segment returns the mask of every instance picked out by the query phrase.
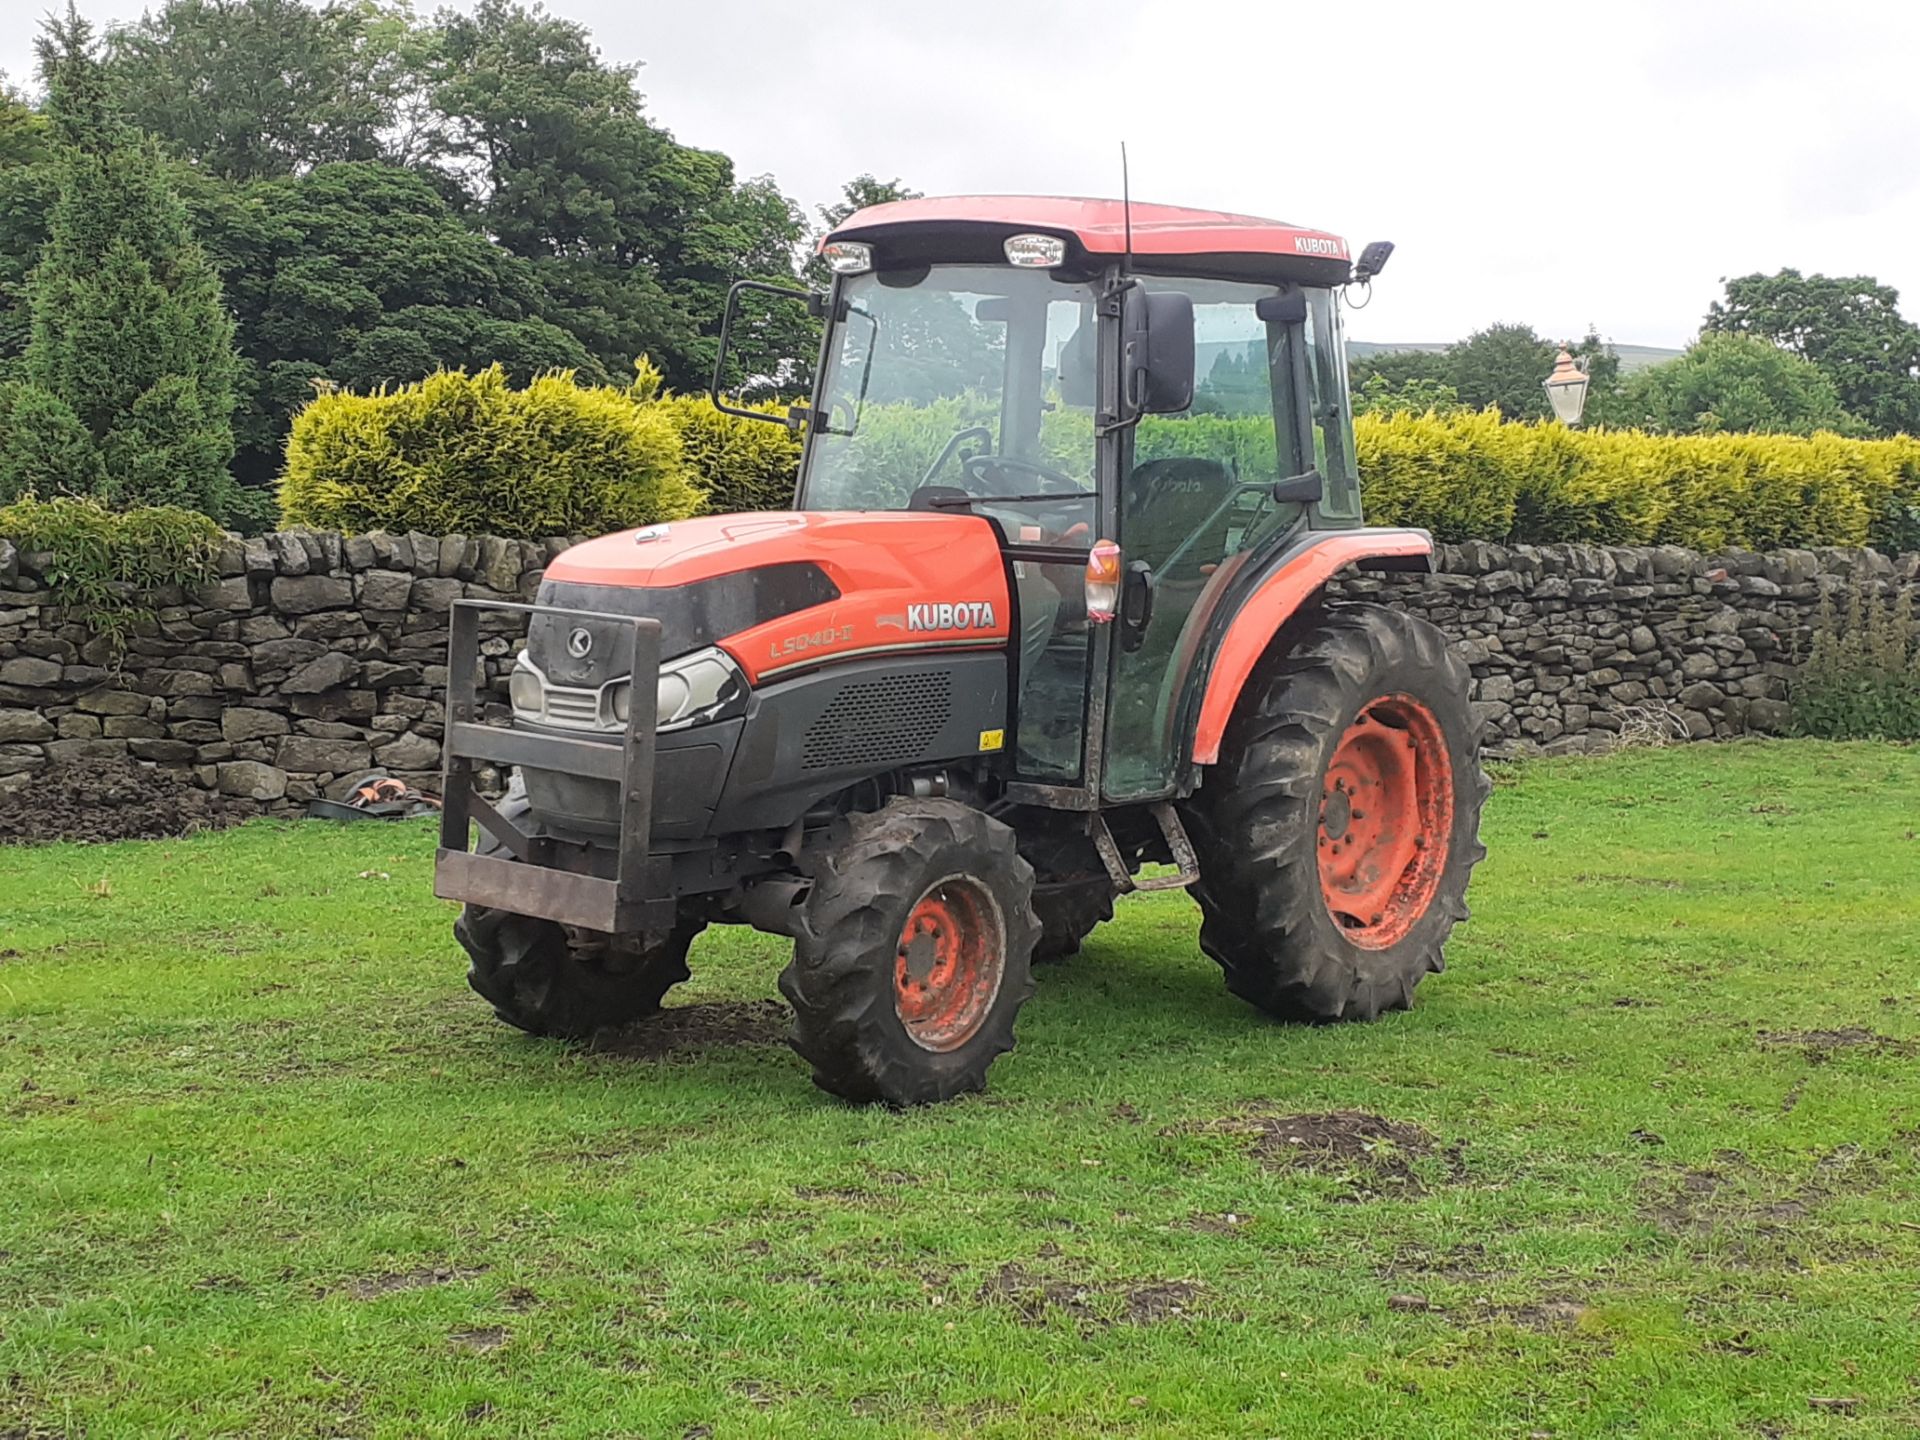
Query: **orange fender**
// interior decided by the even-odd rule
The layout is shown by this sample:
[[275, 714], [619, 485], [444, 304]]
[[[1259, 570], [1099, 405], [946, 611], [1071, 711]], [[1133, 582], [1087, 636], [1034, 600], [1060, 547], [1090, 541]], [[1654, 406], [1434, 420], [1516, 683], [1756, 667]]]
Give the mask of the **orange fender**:
[[1434, 545], [1428, 532], [1411, 529], [1364, 529], [1328, 532], [1268, 576], [1253, 593], [1230, 624], [1218, 650], [1204, 691], [1193, 743], [1192, 757], [1195, 764], [1216, 764], [1224, 732], [1247, 680], [1278, 630], [1336, 571], [1359, 560], [1378, 557], [1431, 555]]

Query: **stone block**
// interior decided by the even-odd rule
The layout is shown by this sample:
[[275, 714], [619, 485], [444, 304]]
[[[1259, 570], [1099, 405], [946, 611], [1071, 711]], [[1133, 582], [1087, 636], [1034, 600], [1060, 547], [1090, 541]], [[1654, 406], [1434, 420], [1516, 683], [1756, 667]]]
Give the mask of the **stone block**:
[[0, 742], [37, 742], [55, 738], [56, 727], [38, 712], [24, 709], [0, 709]]
[[1682, 657], [1680, 670], [1682, 675], [1689, 680], [1713, 678], [1720, 673], [1721, 663], [1712, 655], [1703, 651], [1692, 651]]
[[222, 763], [216, 767], [216, 784], [221, 793], [261, 801], [279, 800], [287, 793], [288, 777], [284, 770], [259, 762], [242, 760]]
[[71, 763], [81, 761], [118, 759], [126, 756], [128, 741], [121, 739], [86, 738], [50, 741], [45, 745], [44, 751], [48, 759], [56, 763]]
[[358, 677], [359, 663], [351, 656], [335, 651], [329, 651], [300, 667], [280, 687], [283, 693], [290, 695], [317, 694], [349, 685]]
[[305, 773], [338, 773], [369, 768], [371, 761], [370, 747], [363, 741], [288, 735], [281, 739], [276, 750], [276, 763], [284, 771]]
[[151, 699], [146, 695], [124, 690], [103, 687], [80, 695], [74, 702], [78, 710], [99, 715], [145, 715], [151, 708]]
[[416, 580], [411, 588], [410, 603], [413, 608], [433, 614], [441, 614], [449, 612], [454, 602], [463, 597], [464, 586], [456, 579], [446, 578]]
[[298, 695], [290, 698], [291, 709], [296, 716], [325, 720], [362, 719], [371, 717], [377, 710], [377, 695], [369, 689], [350, 688], [326, 692], [316, 695]]
[[109, 716], [102, 722], [101, 733], [110, 738], [160, 738], [166, 734], [165, 727], [160, 722], [145, 716]]
[[328, 652], [327, 647], [316, 641], [296, 638], [264, 641], [253, 648], [253, 662], [256, 668], [262, 670], [289, 669], [306, 663]]
[[397, 687], [417, 686], [422, 683], [422, 670], [418, 666], [398, 664], [377, 660], [369, 660], [365, 666], [365, 682], [376, 691]]
[[308, 548], [299, 534], [294, 532], [274, 532], [265, 537], [274, 559], [274, 568], [279, 575], [289, 577], [302, 577], [308, 575], [316, 557]]
[[375, 750], [374, 758], [380, 765], [397, 770], [425, 770], [437, 766], [440, 761], [440, 746], [434, 741], [410, 732]]
[[411, 574], [395, 570], [369, 569], [358, 575], [355, 580], [355, 593], [357, 601], [363, 608], [395, 611], [405, 609], [409, 602], [415, 580]]
[[196, 603], [204, 609], [240, 612], [249, 611], [252, 606], [250, 584], [245, 574], [231, 576], [199, 587], [193, 592]]
[[238, 707], [225, 710], [219, 719], [219, 735], [228, 742], [237, 742], [287, 734], [290, 727], [286, 717], [276, 712], [247, 707]]
[[345, 608], [353, 603], [352, 583], [348, 578], [319, 575], [283, 576], [275, 577], [271, 585], [270, 598], [273, 609], [288, 614], [306, 614], [323, 610]]
[[0, 662], [0, 683], [22, 686], [48, 688], [58, 685], [62, 678], [63, 667], [57, 661], [29, 655], [20, 655]]
[[1682, 688], [1677, 698], [1681, 704], [1689, 709], [1704, 710], [1722, 706], [1727, 702], [1727, 696], [1719, 687], [1705, 680], [1697, 680]]

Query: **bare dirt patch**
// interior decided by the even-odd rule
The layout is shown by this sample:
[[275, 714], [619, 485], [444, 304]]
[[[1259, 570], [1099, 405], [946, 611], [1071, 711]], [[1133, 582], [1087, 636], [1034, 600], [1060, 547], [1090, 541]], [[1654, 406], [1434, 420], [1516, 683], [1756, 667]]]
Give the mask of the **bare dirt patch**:
[[69, 841], [93, 843], [137, 839], [167, 839], [234, 826], [261, 813], [252, 802], [210, 793], [181, 773], [127, 760], [51, 766], [23, 787], [0, 794], [0, 844], [32, 844]]
[[[1420, 1126], [1354, 1110], [1294, 1114], [1250, 1113], [1166, 1132], [1246, 1136], [1251, 1155], [1269, 1171], [1301, 1171], [1339, 1176], [1347, 1182], [1353, 1199], [1393, 1194], [1418, 1196], [1426, 1190], [1412, 1163], [1434, 1153], [1435, 1139]], [[1457, 1169], [1457, 1151], [1447, 1152]]]
[[638, 1023], [597, 1036], [588, 1046], [594, 1053], [627, 1059], [645, 1060], [731, 1048], [783, 1045], [790, 1016], [786, 1007], [777, 1001], [755, 1001], [703, 1003], [669, 1008]]
[[343, 1293], [357, 1300], [372, 1300], [391, 1294], [459, 1282], [477, 1277], [485, 1272], [485, 1267], [466, 1268], [450, 1267], [424, 1267], [401, 1272], [390, 1272], [353, 1281], [333, 1293]]
[[1108, 1328], [1118, 1324], [1152, 1324], [1188, 1317], [1202, 1291], [1199, 1283], [1183, 1280], [1162, 1280], [1139, 1283], [1097, 1282], [1074, 1274], [1071, 1262], [1062, 1273], [1038, 1272], [1014, 1260], [1003, 1265], [981, 1285], [975, 1297], [980, 1303], [1010, 1306], [1025, 1325], [1043, 1326], [1050, 1314], [1057, 1313], [1089, 1328]]
[[1718, 1151], [1711, 1165], [1657, 1171], [1641, 1184], [1640, 1216], [1669, 1234], [1703, 1236], [1726, 1231], [1750, 1230], [1762, 1235], [1791, 1232], [1833, 1193], [1872, 1182], [1874, 1168], [1856, 1145], [1846, 1144], [1820, 1156], [1805, 1179], [1786, 1185], [1758, 1170], [1742, 1151]]
[[1756, 1037], [1757, 1043], [1765, 1049], [1798, 1049], [1804, 1051], [1809, 1063], [1825, 1063], [1837, 1052], [1855, 1050], [1898, 1056], [1911, 1056], [1917, 1051], [1914, 1043], [1853, 1026], [1836, 1029], [1797, 1031], [1759, 1031]]

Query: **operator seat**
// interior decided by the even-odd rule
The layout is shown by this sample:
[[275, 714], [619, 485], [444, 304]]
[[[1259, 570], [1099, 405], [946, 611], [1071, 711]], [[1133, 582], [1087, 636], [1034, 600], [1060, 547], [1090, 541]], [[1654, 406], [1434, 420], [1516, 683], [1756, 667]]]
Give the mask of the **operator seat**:
[[1192, 585], [1196, 590], [1226, 553], [1232, 511], [1215, 514], [1233, 491], [1237, 479], [1227, 463], [1204, 457], [1170, 457], [1143, 462], [1134, 468], [1125, 487], [1123, 543], [1127, 559], [1144, 561], [1153, 571], [1156, 585]]

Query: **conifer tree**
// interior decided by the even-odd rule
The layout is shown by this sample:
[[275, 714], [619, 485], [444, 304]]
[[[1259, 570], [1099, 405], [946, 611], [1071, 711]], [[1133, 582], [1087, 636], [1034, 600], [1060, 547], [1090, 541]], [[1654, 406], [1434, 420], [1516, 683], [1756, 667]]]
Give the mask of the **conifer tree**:
[[193, 236], [184, 206], [169, 184], [157, 148], [117, 115], [89, 24], [70, 6], [65, 17], [50, 18], [38, 43], [48, 120], [59, 157], [59, 196], [50, 218], [48, 243], [27, 287], [32, 327], [18, 382], [4, 402], [4, 434], [0, 436], [0, 498], [27, 490], [92, 494], [113, 506], [172, 503], [227, 518], [241, 499], [229, 473], [237, 359], [219, 277]]

